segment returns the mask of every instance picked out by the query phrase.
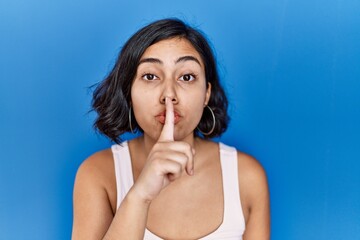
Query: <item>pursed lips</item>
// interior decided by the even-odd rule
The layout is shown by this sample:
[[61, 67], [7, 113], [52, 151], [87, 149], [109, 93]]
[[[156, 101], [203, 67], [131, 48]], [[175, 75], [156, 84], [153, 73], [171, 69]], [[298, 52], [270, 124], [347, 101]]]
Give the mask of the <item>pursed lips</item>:
[[[166, 111], [164, 111], [162, 112], [155, 116], [155, 117], [161, 124], [165, 124], [166, 116]], [[176, 111], [174, 111], [174, 124], [176, 124], [180, 121], [181, 115]]]

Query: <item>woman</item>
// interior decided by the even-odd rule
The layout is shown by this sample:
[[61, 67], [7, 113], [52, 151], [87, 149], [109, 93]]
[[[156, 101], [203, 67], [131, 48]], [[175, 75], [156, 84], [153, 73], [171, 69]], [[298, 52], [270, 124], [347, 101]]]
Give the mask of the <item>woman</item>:
[[[224, 144], [212, 142], [208, 138], [219, 136], [226, 130], [228, 121], [227, 108], [227, 99], [219, 82], [215, 60], [208, 43], [201, 33], [176, 19], [165, 19], [153, 23], [143, 28], [133, 35], [124, 46], [112, 71], [94, 92], [93, 107], [98, 114], [95, 124], [96, 128], [116, 143], [112, 148], [98, 152], [88, 158], [80, 167], [77, 174], [74, 189], [74, 207], [73, 240], [124, 239], [269, 239], [269, 200], [266, 177], [263, 169], [255, 159]], [[121, 142], [119, 138], [124, 132], [133, 132], [138, 129], [142, 135], [128, 142]]]

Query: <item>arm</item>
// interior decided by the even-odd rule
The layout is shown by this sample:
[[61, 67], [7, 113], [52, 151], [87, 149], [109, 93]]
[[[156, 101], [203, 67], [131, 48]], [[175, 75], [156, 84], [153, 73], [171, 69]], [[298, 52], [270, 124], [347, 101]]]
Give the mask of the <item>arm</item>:
[[[185, 171], [191, 176], [194, 164], [193, 159], [194, 153], [192, 147], [187, 143], [173, 141], [174, 121], [173, 107], [171, 101], [166, 100], [166, 121], [157, 143], [153, 147], [149, 154], [145, 165], [136, 181], [120, 205], [119, 209], [115, 212], [115, 205], [112, 209], [110, 201], [109, 187], [115, 183], [114, 170], [111, 151], [103, 151], [87, 159], [79, 168], [76, 178], [74, 190], [74, 207], [73, 240], [98, 240], [129, 239], [134, 240], [143, 238], [146, 225], [149, 206], [152, 200], [157, 197], [161, 190], [166, 187], [169, 183], [181, 177], [182, 172]], [[112, 189], [116, 189], [115, 185]]]
[[143, 239], [147, 216], [149, 203], [139, 200], [131, 189], [114, 216], [107, 189], [111, 180], [114, 181], [114, 179], [110, 179], [109, 169], [113, 170], [113, 167], [107, 169], [106, 165], [112, 164], [112, 157], [104, 152], [100, 152], [87, 159], [80, 167], [77, 173], [74, 189], [74, 214], [72, 240], [98, 240], [102, 239], [106, 240], [117, 239]]
[[146, 226], [147, 218], [150, 202], [147, 202], [140, 199], [131, 189], [121, 204], [111, 224], [109, 229], [104, 238], [104, 240], [123, 239], [143, 239]]
[[238, 153], [239, 165], [239, 182], [244, 212], [246, 215], [246, 229], [243, 238], [245, 240], [266, 240], [270, 239], [270, 218], [269, 195], [268, 185], [267, 183], [266, 174], [264, 170], [257, 160], [246, 154]]

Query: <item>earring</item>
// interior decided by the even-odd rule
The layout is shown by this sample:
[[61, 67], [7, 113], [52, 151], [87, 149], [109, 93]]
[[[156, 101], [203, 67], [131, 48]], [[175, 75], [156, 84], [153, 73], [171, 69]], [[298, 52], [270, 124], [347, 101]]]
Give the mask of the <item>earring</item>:
[[197, 127], [197, 130], [205, 136], [207, 136], [213, 133], [213, 132], [215, 128], [216, 123], [216, 119], [213, 111], [207, 104], [206, 107], [210, 110], [213, 120], [213, 125], [210, 131], [208, 132], [204, 132], [199, 129], [199, 127]]
[[132, 121], [131, 112], [132, 108], [130, 105], [129, 112], [129, 118], [128, 116], [129, 120], [129, 124], [131, 132], [132, 133], [134, 134], [135, 133], [132, 127]]

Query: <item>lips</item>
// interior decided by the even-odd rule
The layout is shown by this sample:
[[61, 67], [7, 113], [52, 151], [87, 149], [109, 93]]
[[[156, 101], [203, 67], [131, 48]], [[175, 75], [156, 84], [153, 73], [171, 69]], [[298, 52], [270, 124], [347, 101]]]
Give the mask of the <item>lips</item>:
[[[162, 112], [155, 116], [155, 117], [157, 120], [158, 121], [162, 124], [165, 124], [166, 118], [166, 111], [164, 111]], [[177, 124], [180, 120], [181, 117], [179, 113], [175, 111], [174, 112], [174, 124]]]

